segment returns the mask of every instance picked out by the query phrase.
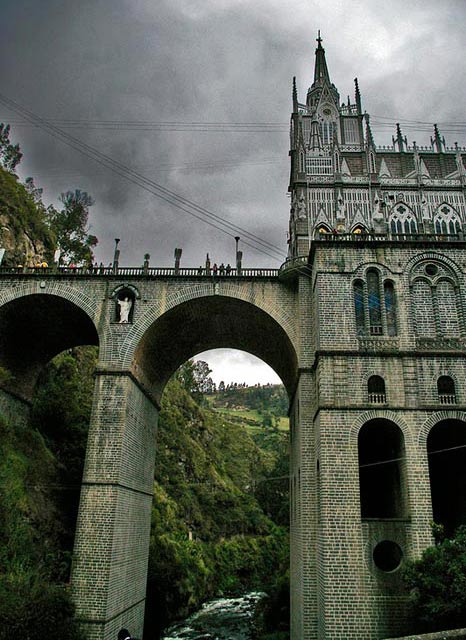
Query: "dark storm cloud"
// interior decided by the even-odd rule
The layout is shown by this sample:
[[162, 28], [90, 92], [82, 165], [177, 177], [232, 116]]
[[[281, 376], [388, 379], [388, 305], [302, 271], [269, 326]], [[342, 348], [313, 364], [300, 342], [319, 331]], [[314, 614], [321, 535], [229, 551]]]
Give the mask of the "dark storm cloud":
[[[0, 91], [47, 119], [118, 120], [161, 122], [288, 122], [291, 103], [291, 78], [296, 74], [301, 102], [312, 80], [316, 31], [321, 28], [331, 76], [343, 100], [354, 92], [353, 77], [358, 76], [365, 108], [372, 116], [375, 141], [385, 145], [393, 132], [377, 125], [377, 116], [433, 122], [465, 121], [466, 85], [464, 28], [466, 13], [465, 0], [393, 0], [387, 3], [376, 0], [296, 0], [292, 3], [269, 0], [2, 0], [0, 28]], [[283, 248], [285, 256], [287, 219], [288, 137], [286, 132], [267, 133], [124, 131], [87, 128], [67, 132], [157, 182]], [[91, 212], [92, 231], [101, 239], [96, 257], [107, 262], [112, 258], [113, 237], [121, 237], [122, 263], [137, 265], [145, 252], [151, 252], [153, 264], [172, 264], [174, 246], [183, 246], [182, 265], [200, 265], [207, 251], [216, 262], [234, 261], [234, 240], [161, 201], [34, 127], [13, 126], [14, 136], [24, 149], [21, 176], [32, 175], [45, 190], [45, 202], [55, 201], [61, 191], [77, 188], [87, 190], [97, 201]], [[234, 355], [239, 372], [224, 370], [226, 354], [209, 354], [211, 365], [220, 367], [220, 377], [242, 381], [241, 364], [265, 383], [271, 374], [258, 369], [247, 355]], [[246, 265], [279, 266], [272, 259], [243, 245]], [[430, 132], [404, 131], [420, 144], [428, 143]], [[19, 117], [0, 106], [0, 119], [18, 123]], [[458, 134], [446, 135], [448, 142], [466, 143], [464, 126]]]
[[[465, 73], [461, 61], [464, 50], [462, 27], [466, 11], [464, 2], [351, 2], [330, 1], [285, 3], [274, 0], [133, 1], [3, 0], [0, 48], [2, 92], [46, 118], [165, 122], [287, 122], [289, 117], [291, 77], [297, 75], [301, 101], [312, 79], [316, 29], [322, 30], [331, 75], [343, 98], [353, 93], [353, 77], [358, 75], [365, 108], [372, 114], [431, 121], [461, 120], [466, 99]], [[288, 150], [287, 132], [252, 133], [124, 131], [83, 128], [70, 133], [161, 184], [283, 248], [286, 253]], [[171, 264], [174, 246], [183, 246], [183, 264], [198, 264], [208, 250], [215, 261], [233, 261], [234, 240], [186, 215], [34, 128], [17, 127], [14, 134], [24, 148], [23, 174], [37, 176], [37, 182], [45, 187], [46, 200], [51, 201], [63, 190], [79, 187], [90, 192], [97, 202], [92, 211], [93, 232], [100, 238], [99, 259], [110, 260], [114, 236], [122, 237], [123, 262], [137, 265], [148, 250], [157, 264]], [[247, 264], [276, 264], [268, 257], [243, 246]], [[377, 141], [385, 143], [392, 134], [373, 125]], [[18, 118], [2, 108], [1, 116], [16, 122]]]

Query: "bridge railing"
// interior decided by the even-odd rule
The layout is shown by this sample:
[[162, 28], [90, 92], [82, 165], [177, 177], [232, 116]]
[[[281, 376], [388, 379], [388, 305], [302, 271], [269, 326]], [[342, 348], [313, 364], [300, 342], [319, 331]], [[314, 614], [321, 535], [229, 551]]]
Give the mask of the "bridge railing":
[[376, 241], [416, 242], [446, 242], [450, 243], [455, 242], [463, 242], [465, 239], [463, 234], [458, 234], [416, 233], [411, 234], [405, 233], [400, 234], [396, 233], [377, 233], [370, 232], [366, 233], [322, 233], [315, 237], [313, 241], [343, 241], [357, 242]]
[[193, 277], [224, 278], [273, 278], [278, 277], [279, 269], [263, 268], [249, 268], [222, 270], [218, 269], [215, 273], [212, 268], [208, 269], [204, 267], [194, 268], [152, 267], [116, 267], [111, 266], [105, 267], [58, 267], [54, 266], [40, 267], [32, 267], [19, 266], [15, 267], [0, 267], [0, 275], [24, 275], [57, 276], [63, 275], [70, 276], [84, 276], [88, 277], [97, 276], [138, 277], [178, 278]]

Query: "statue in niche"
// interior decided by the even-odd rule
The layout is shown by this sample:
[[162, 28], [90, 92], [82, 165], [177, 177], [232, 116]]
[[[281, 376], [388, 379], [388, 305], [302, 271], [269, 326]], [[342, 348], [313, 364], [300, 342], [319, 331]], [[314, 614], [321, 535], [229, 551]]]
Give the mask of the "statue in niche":
[[382, 201], [378, 195], [377, 194], [374, 200], [374, 210], [373, 219], [376, 220], [383, 220], [383, 214]]
[[305, 200], [302, 194], [301, 196], [298, 203], [298, 219], [303, 220], [301, 219], [306, 219], [306, 209]]
[[345, 213], [345, 209], [344, 202], [342, 198], [338, 198], [337, 217], [337, 221], [341, 223], [344, 223], [346, 218]]
[[133, 302], [127, 295], [125, 298], [116, 300], [119, 307], [119, 323], [128, 323], [130, 322], [129, 318], [132, 307]]
[[422, 219], [425, 220], [429, 220], [430, 218], [429, 213], [429, 209], [428, 204], [426, 198], [422, 198], [421, 205]]

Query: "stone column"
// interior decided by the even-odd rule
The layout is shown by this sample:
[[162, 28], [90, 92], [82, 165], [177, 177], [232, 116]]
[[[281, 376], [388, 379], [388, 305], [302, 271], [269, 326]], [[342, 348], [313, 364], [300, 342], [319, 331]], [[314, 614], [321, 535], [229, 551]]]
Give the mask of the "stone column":
[[315, 314], [312, 299], [312, 282], [306, 274], [299, 277], [299, 379], [291, 411], [290, 482], [291, 507], [290, 512], [290, 565], [291, 599], [291, 639], [296, 640], [316, 640], [318, 608], [317, 597], [317, 467], [315, 434], [313, 420], [315, 411], [314, 374], [312, 368], [315, 344]]
[[310, 372], [302, 371], [293, 406], [290, 478], [290, 494], [291, 498], [290, 519], [290, 557], [291, 609], [291, 639], [296, 640], [317, 640], [317, 566], [316, 562], [317, 526], [317, 466], [312, 415], [312, 378]]
[[142, 637], [146, 586], [155, 451], [156, 429], [158, 413], [154, 404], [129, 372], [101, 371], [97, 372], [75, 541], [72, 571], [72, 592], [78, 619], [89, 640], [114, 640], [120, 628], [127, 627], [135, 637]]

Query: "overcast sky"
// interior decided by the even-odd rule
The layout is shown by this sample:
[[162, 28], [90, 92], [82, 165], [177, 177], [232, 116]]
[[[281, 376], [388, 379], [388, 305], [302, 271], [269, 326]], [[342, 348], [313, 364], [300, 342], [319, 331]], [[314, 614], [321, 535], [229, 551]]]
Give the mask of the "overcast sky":
[[[244, 244], [244, 266], [278, 266], [286, 253], [286, 233], [288, 217], [288, 133], [292, 77], [296, 75], [300, 102], [305, 100], [306, 91], [312, 81], [316, 32], [320, 28], [331, 78], [343, 99], [354, 93], [353, 78], [358, 77], [365, 110], [371, 114], [376, 143], [385, 144], [393, 132], [376, 124], [382, 120], [462, 123], [461, 127], [440, 124], [448, 143], [466, 144], [466, 97], [465, 42], [466, 4], [464, 0], [319, 1], [241, 0], [0, 0], [0, 93], [152, 181], [277, 246], [268, 256]], [[100, 238], [95, 257], [107, 263], [112, 259], [114, 237], [121, 237], [122, 264], [141, 265], [144, 253], [151, 253], [151, 265], [172, 265], [174, 247], [183, 248], [182, 266], [200, 265], [208, 251], [212, 261], [234, 263], [234, 230], [227, 235], [163, 201], [59, 141], [0, 105], [0, 121], [12, 122], [13, 136], [25, 153], [20, 172], [23, 177], [31, 175], [44, 190], [44, 201], [55, 203], [60, 192], [80, 187], [96, 199], [90, 215], [93, 234]], [[406, 124], [403, 130], [410, 140], [427, 145], [431, 134], [423, 126], [417, 132]], [[64, 127], [61, 120], [84, 120], [87, 126]], [[215, 130], [190, 123], [223, 123]], [[237, 123], [250, 123], [240, 131]]]

